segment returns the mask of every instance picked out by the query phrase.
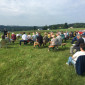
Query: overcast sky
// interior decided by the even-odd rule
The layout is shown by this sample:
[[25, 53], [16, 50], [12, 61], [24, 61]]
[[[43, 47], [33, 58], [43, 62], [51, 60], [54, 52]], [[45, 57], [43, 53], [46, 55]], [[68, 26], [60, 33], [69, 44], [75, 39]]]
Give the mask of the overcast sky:
[[0, 0], [0, 25], [16, 25], [37, 26], [47, 25], [58, 24], [65, 23], [65, 22], [69, 23], [84, 22], [85, 22], [85, 0]]

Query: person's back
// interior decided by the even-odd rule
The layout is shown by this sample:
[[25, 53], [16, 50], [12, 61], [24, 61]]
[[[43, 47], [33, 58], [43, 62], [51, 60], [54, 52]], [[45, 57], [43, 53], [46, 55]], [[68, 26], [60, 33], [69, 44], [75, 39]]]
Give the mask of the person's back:
[[36, 41], [37, 37], [35, 34], [33, 36], [32, 34], [33, 41]]
[[27, 38], [30, 39], [32, 38], [30, 34], [29, 32]]
[[68, 62], [65, 64], [70, 65], [71, 64], [76, 65], [76, 62], [79, 57], [80, 56], [84, 55], [85, 57], [85, 44], [81, 44], [80, 47], [80, 51], [78, 51], [71, 57], [69, 57]]
[[16, 40], [16, 36], [17, 35], [13, 34], [11, 35], [11, 39]]
[[62, 37], [61, 36], [57, 36], [56, 38], [57, 40], [57, 45], [61, 45], [62, 43]]
[[23, 34], [22, 37], [23, 40], [28, 40], [27, 37], [27, 35], [25, 34]]
[[76, 43], [75, 46], [75, 47], [79, 47], [80, 45], [80, 44], [84, 43], [84, 42], [83, 38], [79, 38]]
[[48, 37], [50, 40], [51, 36], [50, 33], [48, 33]]
[[46, 44], [48, 42], [48, 38], [46, 34], [43, 38], [43, 40]]
[[70, 48], [70, 52], [72, 55], [75, 48], [77, 52], [78, 51], [80, 50], [80, 44], [83, 44], [84, 43], [84, 39], [80, 37], [82, 36], [78, 35], [77, 34], [77, 39], [78, 39], [75, 45], [71, 46]]
[[37, 41], [39, 44], [39, 46], [41, 46], [43, 42], [43, 38], [41, 34], [39, 32], [39, 36], [37, 37]]
[[57, 45], [58, 40], [56, 38], [52, 38], [51, 41], [51, 45], [54, 45], [52, 46]]
[[43, 38], [40, 34], [37, 38], [37, 40], [39, 43], [43, 43]]

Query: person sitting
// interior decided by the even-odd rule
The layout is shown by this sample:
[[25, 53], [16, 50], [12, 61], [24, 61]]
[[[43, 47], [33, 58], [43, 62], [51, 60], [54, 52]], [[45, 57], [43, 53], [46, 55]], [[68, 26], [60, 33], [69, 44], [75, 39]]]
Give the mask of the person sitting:
[[43, 42], [43, 46], [47, 44], [46, 43], [48, 42], [48, 37], [46, 32], [44, 33]]
[[49, 31], [48, 36], [48, 41], [52, 40], [51, 39], [51, 35]]
[[24, 44], [27, 44], [27, 39], [28, 41], [27, 36], [25, 33], [26, 32], [23, 32], [22, 39], [21, 41], [20, 39], [20, 45], [21, 47], [21, 42], [24, 42]]
[[39, 48], [41, 46], [43, 42], [43, 38], [41, 34], [39, 33], [38, 38], [37, 36], [37, 41], [39, 44]]
[[62, 31], [60, 36], [62, 37], [62, 41], [65, 39], [65, 35], [63, 33], [63, 31]]
[[50, 34], [52, 39], [54, 37], [54, 33], [52, 32]]
[[37, 31], [36, 34], [37, 38], [39, 35], [39, 33]]
[[32, 38], [35, 43], [37, 38], [37, 37], [33, 31], [33, 33]]
[[56, 42], [59, 47], [62, 43], [62, 38], [59, 33], [56, 34], [57, 38], [56, 36], [57, 41], [58, 42]]
[[27, 36], [28, 42], [33, 43], [34, 43], [34, 40], [33, 42], [32, 37], [30, 33], [29, 32]]
[[72, 64], [75, 65], [77, 60], [79, 56], [84, 55], [85, 55], [85, 44], [80, 44], [80, 51], [76, 52], [72, 57], [69, 57], [68, 62], [65, 63], [68, 65]]
[[72, 45], [74, 42], [78, 40], [76, 36], [72, 39], [72, 43], [71, 41]]
[[85, 34], [81, 35], [84, 37], [82, 38], [78, 33], [77, 37], [78, 41], [77, 39], [76, 45], [75, 43], [74, 45], [70, 47], [70, 52], [72, 55], [75, 48], [77, 52], [78, 51], [80, 50], [80, 44], [83, 43], [84, 43]]
[[28, 40], [31, 40], [32, 38], [29, 32], [27, 36]]
[[48, 48], [48, 52], [50, 48], [56, 46], [57, 44], [57, 39], [55, 37], [55, 35], [54, 35], [50, 42], [50, 46]]
[[11, 38], [13, 43], [14, 43], [16, 39], [16, 35], [13, 33], [12, 32]]

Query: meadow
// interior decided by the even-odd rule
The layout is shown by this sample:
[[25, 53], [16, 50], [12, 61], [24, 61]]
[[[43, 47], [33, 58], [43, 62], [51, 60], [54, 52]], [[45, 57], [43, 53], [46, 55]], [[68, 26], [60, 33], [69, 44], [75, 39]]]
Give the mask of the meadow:
[[[41, 46], [42, 47], [38, 48], [39, 47], [33, 48], [33, 45], [30, 44], [24, 45], [19, 46], [19, 40], [18, 40], [13, 44], [8, 45], [8, 48], [0, 48], [0, 85], [85, 85], [85, 76], [79, 76], [77, 75], [73, 66], [70, 66], [66, 65], [69, 55], [70, 57], [69, 51], [71, 44], [71, 40], [67, 40], [66, 45], [66, 47], [59, 47], [59, 49], [58, 50], [54, 50], [48, 51], [48, 43], [45, 47]], [[67, 31], [75, 31], [80, 30], [78, 29], [68, 29]], [[62, 30], [65, 31], [67, 30], [65, 28], [58, 31], [60, 31]], [[50, 30], [54, 32], [55, 32], [59, 30]], [[44, 32], [46, 31], [42, 31], [40, 32]], [[15, 32], [18, 33], [20, 32]], [[32, 32], [31, 30], [30, 32]]]

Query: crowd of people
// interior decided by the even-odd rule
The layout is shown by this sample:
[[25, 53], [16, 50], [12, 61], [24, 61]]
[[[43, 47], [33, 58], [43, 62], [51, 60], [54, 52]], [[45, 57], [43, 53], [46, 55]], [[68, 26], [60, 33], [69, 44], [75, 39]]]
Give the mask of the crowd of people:
[[[67, 59], [69, 60], [65, 63], [68, 65], [72, 64], [75, 65], [77, 60], [79, 56], [84, 55], [85, 55], [85, 30], [83, 30], [72, 32], [73, 31], [69, 32], [57, 31], [56, 33], [50, 32], [47, 33], [47, 32], [42, 33], [42, 34], [38, 32], [34, 33], [35, 32], [31, 33], [29, 32], [28, 34], [24, 32], [19, 34], [15, 34], [14, 31], [10, 36], [10, 32], [5, 29], [4, 32], [3, 36], [2, 34], [2, 40], [0, 41], [5, 40], [10, 43], [13, 42], [11, 43], [15, 43], [16, 39], [20, 42], [19, 43], [20, 47], [23, 41], [24, 45], [28, 43], [30, 43], [34, 44], [34, 49], [36, 45], [40, 47], [43, 45], [44, 46], [48, 43], [49, 43], [48, 46], [48, 52], [50, 48], [54, 46], [56, 46], [58, 50], [59, 45], [60, 47], [62, 43], [66, 43], [68, 39], [69, 41], [70, 39], [72, 46], [70, 48], [70, 52], [68, 52], [72, 55]], [[43, 37], [42, 35], [43, 33]]]
[[76, 62], [77, 58], [81, 55], [85, 55], [85, 30], [83, 30], [72, 32], [73, 31], [69, 32], [57, 31], [56, 33], [50, 32], [46, 33], [48, 32], [44, 32], [44, 33], [43, 37], [42, 34], [37, 32], [36, 33], [32, 32], [34, 33], [30, 33], [26, 34], [24, 31], [21, 35], [21, 32], [20, 34], [16, 34], [13, 32], [10, 37], [10, 32], [8, 32], [5, 28], [4, 33], [2, 36], [2, 40], [5, 40], [11, 43], [12, 42], [13, 44], [16, 40], [17, 38], [19, 41], [19, 43], [20, 47], [23, 41], [24, 45], [28, 43], [29, 43], [29, 42], [34, 44], [34, 48], [37, 44], [40, 48], [43, 44], [44, 47], [47, 43], [49, 43], [48, 46], [49, 44], [48, 48], [48, 52], [49, 50], [52, 46], [56, 46], [58, 50], [58, 46], [62, 46], [60, 45], [64, 42], [66, 43], [67, 40], [71, 40], [72, 38], [72, 43], [71, 41], [72, 46], [70, 48], [70, 53], [72, 56], [73, 57], [69, 57], [68, 62], [65, 64], [69, 65], [72, 64], [76, 64]]
[[[30, 31], [27, 35], [24, 31], [21, 35], [21, 32], [20, 34], [16, 34], [13, 32], [10, 36], [10, 32], [5, 29], [4, 30], [4, 34], [2, 35], [2, 39], [5, 38], [7, 40], [9, 40], [9, 42], [13, 42], [13, 43], [17, 40], [15, 39], [20, 39], [21, 38], [20, 42], [19, 43], [21, 47], [21, 43], [24, 42], [24, 44], [28, 44], [26, 43], [30, 42], [39, 44], [39, 47], [43, 44], [44, 47], [48, 42], [50, 43], [49, 48], [52, 46], [55, 46], [56, 44], [57, 47], [61, 45], [63, 43], [61, 42], [66, 42], [67, 40], [72, 39], [72, 42], [70, 42], [74, 45], [74, 42], [77, 41], [80, 43], [80, 42], [84, 42], [81, 40], [85, 38], [85, 34], [83, 34], [84, 33], [84, 29], [83, 31], [79, 31], [71, 32], [73, 31], [69, 32], [65, 31], [67, 32], [59, 31], [55, 32], [57, 33], [50, 32], [46, 33], [48, 32], [45, 32], [43, 37], [42, 34], [37, 32], [35, 34], [34, 31], [31, 35]], [[74, 46], [73, 45], [70, 49], [70, 53], [73, 53], [73, 49], [76, 47]], [[82, 37], [82, 33], [83, 35]]]

